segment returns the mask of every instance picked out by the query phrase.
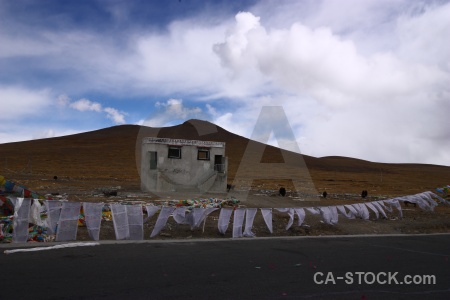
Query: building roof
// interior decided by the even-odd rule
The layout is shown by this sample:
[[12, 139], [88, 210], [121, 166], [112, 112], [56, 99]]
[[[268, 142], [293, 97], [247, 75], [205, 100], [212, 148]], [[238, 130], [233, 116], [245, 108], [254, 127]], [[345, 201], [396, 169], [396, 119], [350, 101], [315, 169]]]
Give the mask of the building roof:
[[225, 146], [225, 142], [207, 141], [192, 140], [178, 139], [165, 138], [153, 137], [148, 137], [143, 139], [142, 143], [145, 144], [164, 144], [169, 145], [190, 146], [209, 147], [224, 148]]

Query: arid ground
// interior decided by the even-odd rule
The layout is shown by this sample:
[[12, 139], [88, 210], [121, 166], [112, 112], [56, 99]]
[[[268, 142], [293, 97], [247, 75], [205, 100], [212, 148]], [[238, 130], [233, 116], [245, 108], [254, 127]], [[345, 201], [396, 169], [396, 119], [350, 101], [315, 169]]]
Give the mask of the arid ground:
[[[58, 193], [65, 196], [70, 201], [94, 201], [105, 202], [130, 201], [155, 202], [172, 199], [180, 200], [207, 197], [226, 199], [233, 197], [244, 207], [305, 207], [344, 204], [383, 199], [429, 191], [450, 184], [450, 167], [436, 165], [375, 163], [346, 157], [331, 157], [317, 158], [303, 155], [260, 144], [229, 132], [208, 122], [192, 120], [177, 126], [162, 128], [151, 128], [134, 125], [125, 125], [69, 136], [13, 143], [0, 144], [0, 174], [40, 194]], [[228, 159], [228, 183], [235, 186], [229, 193], [217, 194], [186, 194], [168, 193], [156, 195], [141, 192], [138, 165], [140, 158], [140, 140], [148, 136], [218, 141], [226, 142], [226, 155]], [[439, 205], [434, 212], [426, 212], [412, 206], [404, 207], [404, 218], [399, 220], [395, 211], [386, 219], [370, 220], [350, 220], [340, 217], [337, 225], [333, 226], [322, 223], [319, 217], [307, 213], [304, 226], [294, 226], [288, 231], [284, 230], [289, 216], [274, 211], [274, 236], [289, 235], [304, 235], [406, 233], [450, 232], [450, 207]], [[208, 217], [204, 227], [191, 231], [187, 225], [178, 225], [171, 219], [159, 238], [199, 238], [220, 237], [217, 228], [218, 211]], [[253, 232], [258, 236], [270, 236], [261, 215], [257, 214]], [[112, 222], [102, 221], [101, 239], [115, 239]], [[148, 238], [156, 217], [145, 224], [145, 237]], [[105, 197], [102, 192], [106, 190], [117, 190], [117, 197]], [[84, 228], [80, 227], [78, 235], [79, 240], [88, 239]], [[285, 187], [288, 191], [286, 197], [278, 196], [279, 187]], [[368, 198], [362, 199], [360, 195], [362, 190], [368, 190]], [[329, 196], [325, 199], [318, 196], [326, 190]], [[230, 227], [224, 237], [232, 237]]]

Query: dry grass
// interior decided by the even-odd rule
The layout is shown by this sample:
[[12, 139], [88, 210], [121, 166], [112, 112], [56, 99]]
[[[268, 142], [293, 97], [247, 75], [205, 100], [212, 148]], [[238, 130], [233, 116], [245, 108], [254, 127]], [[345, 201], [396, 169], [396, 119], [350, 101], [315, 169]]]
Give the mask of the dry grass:
[[[103, 188], [120, 186], [120, 193], [124, 196], [128, 193], [139, 193], [140, 182], [137, 164], [140, 158], [139, 148], [141, 139], [148, 136], [219, 141], [226, 142], [226, 154], [229, 163], [228, 182], [235, 185], [237, 189], [245, 187], [252, 188], [249, 198], [243, 201], [243, 205], [258, 207], [303, 206], [307, 203], [294, 202], [291, 198], [263, 196], [253, 196], [261, 190], [278, 190], [281, 185], [292, 191], [296, 185], [302, 192], [314, 190], [319, 193], [326, 190], [332, 198], [313, 205], [326, 205], [341, 204], [345, 201], [352, 203], [362, 200], [355, 196], [348, 198], [345, 194], [359, 195], [362, 190], [367, 190], [370, 196], [391, 196], [408, 195], [431, 190], [450, 183], [450, 167], [433, 165], [415, 164], [384, 164], [343, 157], [332, 157], [318, 158], [305, 156], [256, 143], [249, 144], [248, 139], [231, 133], [210, 123], [193, 120], [177, 126], [162, 128], [151, 128], [134, 125], [123, 125], [85, 133], [62, 137], [4, 144], [0, 144], [0, 174], [41, 194], [56, 192], [69, 194], [69, 201], [105, 201], [106, 199], [92, 196]], [[324, 225], [317, 220], [311, 220], [314, 225], [308, 233], [304, 228], [294, 228], [288, 235], [370, 233], [395, 232], [404, 233], [427, 232], [448, 232], [450, 227], [448, 220], [449, 208], [439, 208], [433, 215], [418, 210], [406, 211], [404, 220], [400, 221], [382, 220], [370, 222], [341, 220], [338, 227]], [[217, 235], [216, 230], [211, 230], [207, 235], [185, 232], [180, 227], [179, 233], [172, 233], [171, 236], [183, 235], [187, 237], [194, 235], [213, 237]], [[255, 223], [259, 235], [267, 235], [266, 230], [260, 220]], [[278, 227], [283, 228], [283, 217], [279, 216]], [[178, 195], [178, 199], [185, 199], [184, 195]], [[106, 237], [114, 238], [110, 231]], [[58, 176], [58, 180], [53, 180], [54, 175]], [[206, 232], [212, 225], [208, 223]], [[261, 174], [270, 176], [261, 178]], [[174, 229], [178, 225], [172, 224]], [[212, 222], [213, 217], [207, 222]]]
[[[220, 141], [226, 142], [226, 153], [229, 163], [228, 182], [233, 183], [239, 166], [241, 174], [236, 183], [243, 180], [254, 187], [259, 186], [269, 189], [275, 189], [282, 185], [289, 189], [293, 189], [292, 178], [307, 181], [311, 178], [318, 192], [326, 191], [330, 193], [360, 193], [363, 189], [368, 190], [369, 194], [390, 195], [399, 195], [412, 194], [433, 189], [450, 183], [450, 167], [419, 164], [383, 164], [342, 157], [332, 157], [318, 158], [300, 155], [269, 146], [261, 145], [248, 150], [247, 157], [242, 160], [248, 144], [248, 139], [238, 136], [212, 124], [200, 121], [191, 121], [177, 126], [162, 128], [152, 128], [129, 125], [118, 126], [91, 132], [63, 137], [4, 144], [0, 144], [0, 174], [39, 191], [40, 187], [49, 184], [55, 174], [62, 180], [70, 180], [75, 187], [86, 188], [107, 185], [121, 185], [135, 189], [139, 189], [139, 175], [136, 163], [139, 159], [139, 147], [142, 137], [151, 136]], [[258, 180], [259, 175], [269, 173], [271, 178]], [[259, 163], [255, 160], [242, 164], [254, 157], [261, 158]], [[284, 163], [286, 159], [286, 163], [280, 168], [270, 163]]]

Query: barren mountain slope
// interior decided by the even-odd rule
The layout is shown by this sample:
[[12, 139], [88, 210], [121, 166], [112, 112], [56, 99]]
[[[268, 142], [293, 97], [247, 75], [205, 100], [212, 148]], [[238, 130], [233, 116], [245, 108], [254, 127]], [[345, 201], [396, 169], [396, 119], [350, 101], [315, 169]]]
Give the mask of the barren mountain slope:
[[[318, 192], [326, 190], [330, 193], [360, 193], [363, 189], [368, 190], [369, 194], [392, 195], [400, 195], [411, 194], [435, 188], [450, 183], [450, 167], [419, 164], [384, 164], [343, 157], [330, 157], [318, 158], [294, 153], [256, 143], [254, 148], [248, 150], [246, 161], [264, 151], [260, 164], [255, 161], [243, 165], [241, 176], [238, 181], [233, 182], [237, 171], [242, 162], [248, 143], [248, 139], [234, 134], [209, 122], [197, 120], [191, 120], [179, 125], [162, 128], [152, 128], [135, 125], [122, 125], [84, 133], [61, 137], [4, 144], [0, 144], [0, 174], [39, 191], [46, 183], [59, 184], [52, 181], [53, 176], [58, 176], [59, 180], [70, 180], [74, 186], [89, 188], [108, 185], [120, 185], [134, 189], [139, 189], [139, 174], [136, 165], [140, 158], [139, 152], [141, 139], [148, 136], [218, 141], [226, 142], [226, 154], [229, 164], [228, 180], [230, 184], [249, 185], [263, 189], [276, 189], [282, 185], [292, 189], [291, 177], [298, 180], [297, 171], [302, 169], [301, 176], [306, 175], [303, 160]], [[270, 173], [269, 179], [252, 181], [251, 178], [259, 178], [261, 172]], [[285, 163], [274, 171], [264, 163]], [[242, 178], [250, 178], [247, 182], [243, 182]]]

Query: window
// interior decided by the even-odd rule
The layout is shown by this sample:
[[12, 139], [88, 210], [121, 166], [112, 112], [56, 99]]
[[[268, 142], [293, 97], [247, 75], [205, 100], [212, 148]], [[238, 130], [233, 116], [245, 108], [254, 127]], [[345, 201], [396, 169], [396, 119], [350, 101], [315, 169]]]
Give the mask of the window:
[[168, 153], [168, 158], [182, 159], [181, 158], [181, 147], [171, 146], [169, 146]]
[[152, 170], [157, 169], [157, 152], [152, 151], [148, 152], [150, 153], [150, 169]]
[[198, 151], [198, 160], [210, 160], [210, 153], [209, 149], [205, 148], [199, 148]]

